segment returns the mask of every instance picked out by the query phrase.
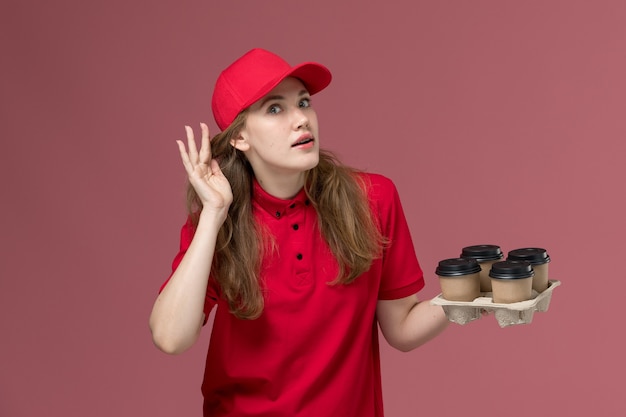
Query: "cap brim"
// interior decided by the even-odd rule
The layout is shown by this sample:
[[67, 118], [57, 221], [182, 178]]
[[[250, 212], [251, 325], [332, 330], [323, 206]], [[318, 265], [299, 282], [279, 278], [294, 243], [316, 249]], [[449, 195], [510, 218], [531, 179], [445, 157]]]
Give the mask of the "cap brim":
[[321, 91], [329, 85], [332, 79], [332, 76], [329, 70], [323, 65], [313, 62], [308, 62], [295, 66], [287, 76], [292, 76], [301, 80], [305, 85], [310, 95], [316, 94]]
[[319, 63], [311, 62], [305, 62], [291, 68], [280, 76], [263, 86], [243, 107], [248, 108], [267, 94], [279, 84], [287, 77], [295, 77], [302, 81], [311, 96], [321, 91], [329, 85], [332, 79], [332, 75], [329, 69]]

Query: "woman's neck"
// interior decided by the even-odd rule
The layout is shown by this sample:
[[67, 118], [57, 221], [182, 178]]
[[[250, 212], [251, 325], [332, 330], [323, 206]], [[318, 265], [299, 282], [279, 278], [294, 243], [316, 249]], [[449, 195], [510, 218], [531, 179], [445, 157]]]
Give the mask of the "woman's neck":
[[304, 180], [305, 174], [303, 172], [290, 175], [282, 175], [275, 177], [268, 178], [267, 176], [260, 175], [255, 175], [258, 183], [268, 194], [281, 199], [288, 199], [292, 198], [301, 190], [304, 185]]

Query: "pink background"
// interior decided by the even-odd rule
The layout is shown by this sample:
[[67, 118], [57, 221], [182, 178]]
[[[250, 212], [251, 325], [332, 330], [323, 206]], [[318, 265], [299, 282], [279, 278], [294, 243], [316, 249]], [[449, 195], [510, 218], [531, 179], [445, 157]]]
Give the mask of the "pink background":
[[332, 68], [335, 82], [315, 99], [321, 124], [323, 145], [337, 152], [346, 163], [391, 177], [398, 186], [427, 281], [424, 297], [436, 296], [439, 287], [433, 271], [439, 259], [457, 256], [464, 245], [495, 242], [506, 251], [531, 244], [547, 248], [552, 259], [551, 276], [564, 282], [554, 293], [549, 312], [535, 314], [532, 325], [500, 329], [492, 316], [465, 326], [454, 325], [430, 344], [407, 354], [382, 346], [385, 403], [388, 417], [427, 415], [506, 416], [614, 416], [626, 413], [623, 395], [624, 351], [622, 309], [624, 291], [624, 192], [626, 140], [626, 3], [619, 1], [389, 1], [385, 2], [295, 1], [30, 1], [4, 0], [0, 14], [1, 42], [0, 117], [2, 197], [0, 223], [0, 417], [62, 416], [200, 416], [200, 385], [209, 331], [192, 350], [177, 358], [164, 355], [152, 346], [147, 321], [158, 287], [167, 275], [184, 218], [183, 195], [185, 176], [173, 140], [184, 137], [183, 125], [207, 121], [216, 133], [209, 105], [213, 83], [220, 69], [253, 46], [271, 49], [293, 63], [314, 59]]

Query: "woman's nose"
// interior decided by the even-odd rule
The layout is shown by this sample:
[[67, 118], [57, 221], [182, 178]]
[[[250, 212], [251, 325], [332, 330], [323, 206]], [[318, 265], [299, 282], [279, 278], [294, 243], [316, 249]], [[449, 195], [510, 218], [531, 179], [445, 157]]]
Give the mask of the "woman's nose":
[[302, 129], [300, 128], [308, 127], [309, 123], [309, 119], [305, 113], [300, 109], [296, 109], [294, 117], [295, 123], [294, 127], [297, 129]]

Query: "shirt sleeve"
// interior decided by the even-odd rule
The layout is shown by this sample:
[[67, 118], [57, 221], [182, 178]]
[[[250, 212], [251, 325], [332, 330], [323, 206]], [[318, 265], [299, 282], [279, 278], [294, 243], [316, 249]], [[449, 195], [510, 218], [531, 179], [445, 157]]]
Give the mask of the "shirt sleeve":
[[[179, 250], [173, 260], [171, 273], [166, 280], [161, 286], [159, 290], [159, 294], [165, 287], [181, 262], [193, 239], [195, 232], [195, 228], [189, 216], [186, 222], [182, 227], [180, 234], [180, 245]], [[207, 292], [205, 298], [204, 312], [205, 316], [205, 324], [210, 312], [217, 302], [218, 297], [217, 284], [213, 278], [209, 276], [209, 281], [207, 287]]]
[[397, 189], [391, 180], [381, 175], [370, 174], [371, 187], [370, 192], [370, 200], [375, 205], [380, 226], [383, 234], [388, 240], [388, 246], [383, 250], [382, 265], [382, 276], [377, 299], [390, 300], [402, 298], [412, 295], [420, 291], [425, 285], [423, 274], [416, 255], [408, 224], [406, 220]]

